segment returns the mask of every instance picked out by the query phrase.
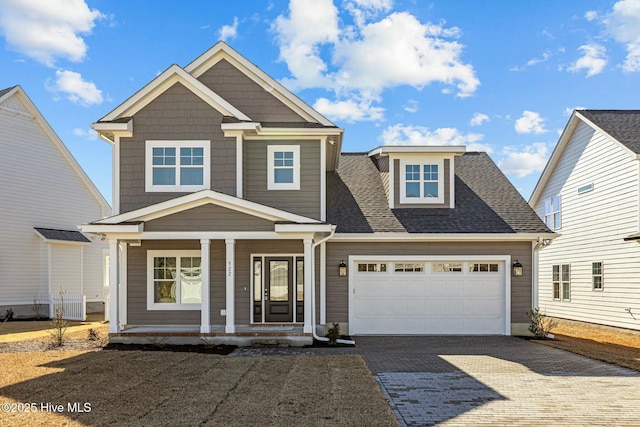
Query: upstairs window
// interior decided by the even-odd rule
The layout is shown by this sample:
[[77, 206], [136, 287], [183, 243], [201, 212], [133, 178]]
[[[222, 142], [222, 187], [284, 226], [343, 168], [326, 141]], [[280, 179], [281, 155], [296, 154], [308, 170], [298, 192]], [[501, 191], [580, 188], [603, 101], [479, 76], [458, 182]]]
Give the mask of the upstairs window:
[[145, 176], [147, 192], [190, 192], [210, 188], [210, 162], [209, 151], [210, 141], [147, 141], [146, 146]]
[[424, 161], [402, 160], [400, 163], [400, 203], [444, 203], [444, 182], [443, 177], [444, 173], [443, 162], [431, 160]]
[[268, 180], [267, 185], [268, 190], [300, 190], [300, 146], [294, 145], [272, 145], [268, 146], [267, 165], [267, 176]]
[[545, 200], [545, 214], [544, 219], [545, 223], [551, 230], [555, 230], [560, 229], [562, 225], [561, 218], [561, 195], [556, 196], [552, 197]]

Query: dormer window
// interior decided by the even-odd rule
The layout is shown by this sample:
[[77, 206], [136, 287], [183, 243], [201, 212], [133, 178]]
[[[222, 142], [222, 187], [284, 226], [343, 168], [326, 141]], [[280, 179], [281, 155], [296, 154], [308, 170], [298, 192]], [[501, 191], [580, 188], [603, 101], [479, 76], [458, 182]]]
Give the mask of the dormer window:
[[444, 183], [443, 176], [444, 172], [443, 161], [434, 159], [405, 159], [400, 161], [400, 203], [417, 204], [440, 203], [444, 203]]
[[146, 141], [145, 178], [147, 192], [191, 192], [210, 188], [210, 141]]

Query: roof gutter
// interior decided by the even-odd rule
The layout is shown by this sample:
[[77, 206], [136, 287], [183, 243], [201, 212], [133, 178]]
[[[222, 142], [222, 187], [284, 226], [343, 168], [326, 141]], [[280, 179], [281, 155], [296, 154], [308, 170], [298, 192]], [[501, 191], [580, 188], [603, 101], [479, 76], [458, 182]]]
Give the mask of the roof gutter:
[[[314, 339], [320, 341], [327, 342], [330, 340], [326, 337], [321, 337], [317, 335], [316, 330], [316, 320], [315, 306], [316, 308], [315, 299], [315, 275], [314, 273], [312, 280], [311, 307], [312, 323], [312, 334]], [[334, 237], [337, 226], [332, 224], [330, 234], [312, 245], [312, 249], [313, 249], [311, 253], [312, 257], [311, 263], [315, 266], [315, 248], [324, 243]], [[337, 339], [336, 342], [342, 344], [355, 345], [355, 341], [351, 340]]]

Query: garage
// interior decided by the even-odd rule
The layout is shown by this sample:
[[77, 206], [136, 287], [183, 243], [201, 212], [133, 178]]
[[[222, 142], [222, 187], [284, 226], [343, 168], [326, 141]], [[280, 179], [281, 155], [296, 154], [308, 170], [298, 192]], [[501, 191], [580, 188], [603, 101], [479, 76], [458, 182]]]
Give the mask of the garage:
[[510, 328], [510, 276], [504, 267], [510, 264], [510, 257], [478, 257], [460, 259], [436, 257], [424, 258], [414, 257], [404, 258], [390, 257], [350, 258], [350, 314], [349, 327], [351, 335], [425, 335], [434, 334], [469, 335], [509, 335]]

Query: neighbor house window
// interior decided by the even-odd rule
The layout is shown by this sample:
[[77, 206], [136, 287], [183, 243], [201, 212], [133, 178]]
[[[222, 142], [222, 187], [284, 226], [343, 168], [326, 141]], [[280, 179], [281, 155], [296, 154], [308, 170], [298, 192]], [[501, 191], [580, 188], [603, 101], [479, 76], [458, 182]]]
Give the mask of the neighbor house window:
[[592, 290], [603, 290], [603, 262], [592, 262]]
[[562, 196], [558, 195], [545, 200], [545, 213], [544, 220], [549, 229], [553, 230], [560, 229], [562, 225], [561, 220], [561, 197]]
[[444, 203], [444, 172], [443, 161], [439, 160], [420, 161], [408, 160], [400, 160], [400, 203]]
[[267, 177], [268, 181], [267, 188], [270, 190], [300, 190], [300, 146], [294, 145], [268, 145], [267, 166]]
[[189, 192], [210, 188], [210, 141], [146, 141], [145, 170], [146, 192]]
[[571, 289], [570, 288], [570, 264], [563, 264], [561, 265], [552, 265], [552, 275], [553, 297], [554, 300], [570, 300]]
[[201, 274], [202, 273], [200, 251], [147, 251], [148, 261], [147, 310], [199, 310], [201, 306], [201, 289], [202, 285]]

